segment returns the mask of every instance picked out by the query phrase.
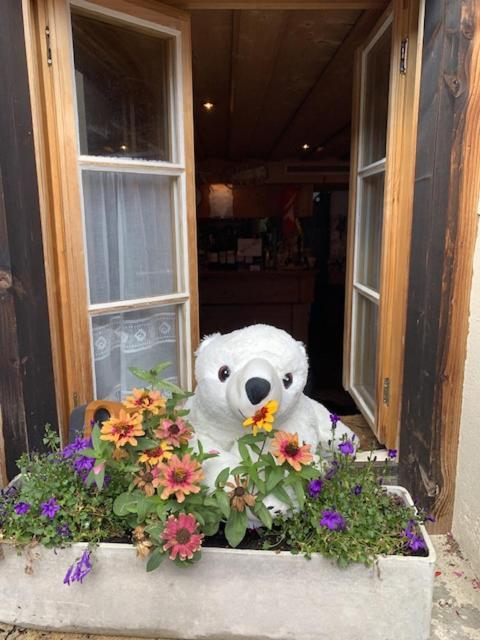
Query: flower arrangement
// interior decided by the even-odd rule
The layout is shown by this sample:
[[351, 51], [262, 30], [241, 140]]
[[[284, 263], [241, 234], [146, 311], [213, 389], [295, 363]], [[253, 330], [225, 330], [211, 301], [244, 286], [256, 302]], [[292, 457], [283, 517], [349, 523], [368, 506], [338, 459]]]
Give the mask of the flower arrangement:
[[[272, 400], [243, 422], [245, 433], [237, 442], [241, 463], [234, 468], [223, 468], [210, 489], [204, 482], [204, 462], [219, 455], [217, 451], [205, 451], [188, 420], [188, 411], [182, 406], [188, 394], [160, 376], [169, 363], [163, 363], [148, 371], [132, 370], [146, 385], [126, 397], [119, 415], [93, 427], [90, 438], [79, 437], [60, 451], [57, 436], [47, 428], [45, 442], [50, 448], [50, 453], [25, 456], [20, 459], [21, 486], [8, 488], [0, 497], [0, 540], [21, 545], [39, 543], [49, 547], [59, 547], [78, 541], [88, 541], [89, 547], [67, 570], [64, 583], [82, 582], [92, 569], [94, 545], [102, 541], [128, 538], [133, 542], [140, 557], [145, 558], [147, 571], [152, 571], [167, 559], [180, 566], [188, 566], [200, 559], [202, 546], [212, 536], [222, 536], [231, 547], [240, 546], [253, 522], [256, 526], [259, 546], [268, 549], [286, 549], [309, 556], [317, 552], [336, 558], [341, 566], [353, 562], [371, 563], [376, 555], [421, 553], [424, 545], [416, 526], [426, 518], [424, 513], [407, 507], [386, 491], [377, 478], [373, 457], [364, 467], [355, 463], [356, 442], [345, 438], [335, 441], [335, 428], [339, 417], [332, 415], [332, 439], [327, 449], [313, 452], [308, 443], [299, 442], [297, 434], [277, 430], [274, 426], [278, 404]], [[281, 514], [274, 512], [279, 503], [283, 506]], [[397, 453], [390, 451], [391, 460]]]

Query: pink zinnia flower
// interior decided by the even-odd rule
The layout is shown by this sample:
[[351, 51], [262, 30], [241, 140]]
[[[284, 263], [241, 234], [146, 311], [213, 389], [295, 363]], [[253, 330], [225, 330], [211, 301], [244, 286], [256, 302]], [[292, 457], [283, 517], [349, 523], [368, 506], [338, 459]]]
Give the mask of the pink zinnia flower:
[[159, 464], [156, 468], [160, 471], [159, 484], [165, 488], [161, 495], [161, 499], [167, 499], [174, 493], [179, 503], [185, 501], [185, 495], [192, 493], [198, 493], [200, 490], [199, 482], [204, 478], [203, 472], [198, 462], [191, 459], [189, 454], [185, 454], [181, 460], [176, 454], [166, 463]]
[[180, 514], [177, 519], [173, 514], [168, 517], [165, 528], [162, 533], [162, 537], [165, 542], [163, 549], [166, 551], [170, 549], [170, 559], [175, 560], [178, 554], [181, 561], [192, 558], [194, 553], [200, 549], [204, 535], [197, 532], [198, 523], [193, 515], [189, 514]]
[[175, 447], [179, 447], [188, 442], [192, 435], [191, 430], [183, 420], [179, 419], [174, 421], [167, 419], [161, 420], [160, 427], [155, 432], [156, 437]]

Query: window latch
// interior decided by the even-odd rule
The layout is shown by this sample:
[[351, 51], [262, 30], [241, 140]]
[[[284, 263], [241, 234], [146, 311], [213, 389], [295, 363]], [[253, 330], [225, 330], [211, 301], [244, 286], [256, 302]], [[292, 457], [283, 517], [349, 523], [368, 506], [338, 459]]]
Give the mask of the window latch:
[[50, 30], [48, 24], [45, 28], [46, 48], [47, 62], [48, 66], [52, 66], [52, 54], [50, 40]]

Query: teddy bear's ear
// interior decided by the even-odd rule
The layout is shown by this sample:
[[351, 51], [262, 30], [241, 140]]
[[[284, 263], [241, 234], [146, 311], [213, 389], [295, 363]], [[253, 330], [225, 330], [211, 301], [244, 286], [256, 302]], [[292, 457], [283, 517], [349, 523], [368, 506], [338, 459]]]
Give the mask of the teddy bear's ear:
[[212, 342], [215, 339], [221, 335], [220, 333], [213, 333], [215, 334], [208, 335], [203, 337], [200, 343], [199, 347], [196, 352], [196, 355], [198, 355], [204, 350], [206, 346]]

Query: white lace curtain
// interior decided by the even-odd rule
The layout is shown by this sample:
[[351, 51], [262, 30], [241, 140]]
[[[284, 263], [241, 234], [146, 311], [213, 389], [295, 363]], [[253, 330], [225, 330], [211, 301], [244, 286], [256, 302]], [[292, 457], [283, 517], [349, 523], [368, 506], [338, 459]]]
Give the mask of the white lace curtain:
[[[161, 295], [175, 291], [174, 251], [172, 191], [174, 177], [147, 174], [84, 170], [82, 175], [90, 300], [91, 304], [122, 301]], [[175, 364], [166, 373], [171, 380], [177, 380], [177, 312], [175, 306], [155, 307], [125, 312], [117, 311], [92, 317], [92, 338], [96, 393], [97, 398], [119, 399], [139, 383], [127, 369], [132, 366], [149, 368], [161, 361], [168, 360]]]

